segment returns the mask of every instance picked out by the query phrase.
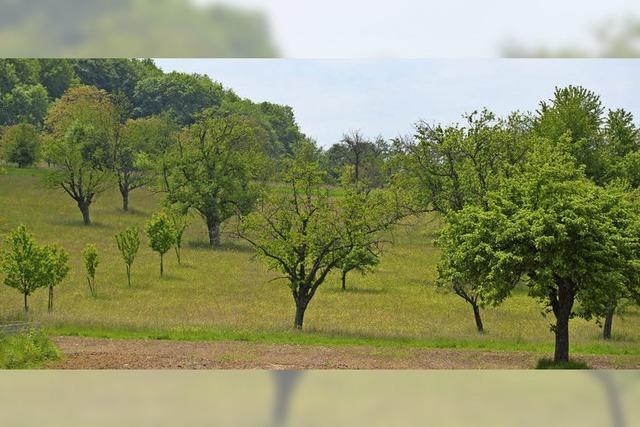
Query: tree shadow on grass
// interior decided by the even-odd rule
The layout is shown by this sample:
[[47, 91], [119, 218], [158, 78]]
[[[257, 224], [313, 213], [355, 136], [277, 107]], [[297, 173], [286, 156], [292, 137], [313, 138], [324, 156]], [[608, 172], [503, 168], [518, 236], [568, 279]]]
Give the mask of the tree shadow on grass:
[[332, 287], [327, 290], [327, 292], [337, 294], [351, 294], [374, 295], [387, 293], [387, 289], [358, 288], [352, 287], [348, 287], [344, 290], [341, 289], [341, 287]]
[[96, 229], [114, 229], [113, 225], [100, 222], [93, 222], [89, 225], [85, 225], [82, 220], [58, 219], [54, 219], [49, 221], [50, 224], [68, 227], [87, 229], [89, 230], [93, 228]]
[[216, 251], [229, 251], [247, 253], [254, 253], [255, 251], [250, 246], [242, 244], [238, 242], [225, 242], [220, 245], [221, 246], [215, 247], [210, 246], [209, 242], [202, 240], [196, 240], [187, 242], [187, 246], [194, 249]]

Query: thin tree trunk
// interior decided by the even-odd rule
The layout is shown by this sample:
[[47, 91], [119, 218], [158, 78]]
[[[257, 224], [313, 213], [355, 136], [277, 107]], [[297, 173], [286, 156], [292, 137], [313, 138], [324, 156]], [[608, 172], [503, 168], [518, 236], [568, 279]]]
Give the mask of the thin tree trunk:
[[91, 224], [89, 207], [89, 203], [85, 202], [86, 201], [82, 201], [77, 203], [79, 208], [81, 211], [83, 218], [84, 225], [89, 225]]
[[472, 304], [477, 331], [482, 334], [484, 332], [483, 321], [482, 323], [480, 308], [476, 302], [472, 303]]
[[128, 286], [131, 287], [131, 269], [130, 265], [127, 264], [126, 266], [126, 270], [128, 282]]
[[211, 219], [207, 219], [207, 224], [209, 240], [211, 247], [216, 247], [220, 246], [220, 224], [218, 220], [210, 218]]
[[296, 301], [296, 308], [294, 324], [295, 328], [301, 330], [303, 325], [305, 311], [308, 304], [301, 301]]
[[51, 312], [53, 309], [53, 287], [51, 286], [49, 286], [49, 290], [48, 305], [48, 312]]
[[346, 281], [347, 271], [343, 270], [342, 273], [341, 279], [342, 285], [342, 290], [345, 291], [346, 289]]
[[179, 265], [181, 264], [181, 260], [180, 247], [176, 245], [175, 247], [175, 251], [177, 259]]
[[160, 275], [162, 278], [163, 274], [163, 254], [160, 254]]
[[24, 293], [26, 294], [23, 294], [24, 298], [24, 309], [25, 313], [28, 313], [28, 294]]
[[603, 339], [608, 340], [610, 340], [612, 336], [612, 326], [613, 318], [615, 311], [615, 307], [609, 307], [607, 310], [603, 327]]

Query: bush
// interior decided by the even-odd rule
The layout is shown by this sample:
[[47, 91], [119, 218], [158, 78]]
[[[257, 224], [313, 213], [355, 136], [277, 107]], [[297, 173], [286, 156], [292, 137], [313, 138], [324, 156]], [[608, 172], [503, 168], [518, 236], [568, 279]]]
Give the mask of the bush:
[[577, 369], [590, 369], [588, 365], [584, 362], [572, 360], [568, 362], [555, 363], [553, 359], [548, 358], [544, 358], [539, 360], [537, 364], [536, 369], [566, 369], [570, 370]]
[[0, 335], [0, 369], [20, 369], [31, 368], [40, 366], [44, 362], [56, 360], [60, 357], [57, 349], [44, 333], [40, 331], [34, 330], [30, 331], [15, 335]]
[[29, 124], [24, 123], [7, 127], [0, 140], [0, 144], [3, 148], [5, 160], [12, 163], [16, 163], [21, 168], [33, 165], [37, 160], [40, 144], [40, 136], [35, 127]]

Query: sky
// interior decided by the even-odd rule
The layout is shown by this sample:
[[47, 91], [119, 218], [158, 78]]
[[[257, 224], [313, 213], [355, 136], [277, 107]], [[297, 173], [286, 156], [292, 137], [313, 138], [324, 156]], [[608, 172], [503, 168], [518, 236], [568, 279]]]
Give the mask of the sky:
[[536, 111], [540, 101], [551, 98], [555, 87], [573, 84], [585, 86], [600, 95], [605, 108], [625, 108], [640, 118], [640, 60], [626, 60], [476, 59], [333, 60], [253, 59], [159, 59], [155, 61], [165, 72], [174, 71], [205, 74], [242, 96], [257, 102], [266, 101], [292, 106], [302, 131], [326, 148], [340, 140], [343, 133], [357, 129], [370, 137], [380, 136], [390, 138], [411, 133], [414, 124], [419, 120], [435, 123], [459, 122], [462, 115], [486, 107], [500, 116], [515, 111]]
[[265, 14], [270, 24], [276, 43], [284, 57], [297, 58], [357, 58], [492, 57], [499, 56], [505, 44], [515, 43], [533, 47], [590, 47], [596, 29], [603, 26], [611, 29], [613, 22], [640, 16], [640, 3], [636, 0], [481, 0], [325, 0], [321, 1], [287, 0], [191, 0], [197, 3], [220, 3], [260, 11]]

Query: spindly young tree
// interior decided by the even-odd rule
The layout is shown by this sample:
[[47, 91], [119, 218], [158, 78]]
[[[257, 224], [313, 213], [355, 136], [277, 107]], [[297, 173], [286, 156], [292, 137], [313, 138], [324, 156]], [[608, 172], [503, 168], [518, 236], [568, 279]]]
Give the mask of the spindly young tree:
[[40, 146], [40, 137], [39, 133], [35, 127], [27, 123], [22, 123], [5, 128], [0, 139], [0, 147], [3, 151], [4, 157], [7, 162], [13, 163], [17, 164], [20, 169], [34, 164], [38, 158]]
[[175, 242], [174, 247], [178, 263], [181, 264], [181, 252], [183, 237], [185, 232], [189, 225], [189, 219], [186, 213], [182, 213], [175, 209], [168, 212], [173, 225], [175, 232]]
[[87, 280], [89, 288], [91, 295], [95, 298], [97, 295], [97, 290], [95, 280], [95, 275], [97, 268], [99, 264], [99, 257], [96, 246], [93, 244], [88, 244], [84, 249], [82, 253], [84, 263], [87, 274]]
[[161, 212], [153, 215], [145, 225], [145, 231], [149, 240], [149, 245], [153, 251], [158, 252], [160, 256], [160, 276], [162, 276], [164, 272], [163, 259], [164, 255], [176, 244], [176, 231], [172, 220], [166, 213]]
[[[345, 253], [349, 253], [355, 247], [354, 231], [346, 225], [349, 213], [339, 198], [330, 196], [327, 188], [322, 184], [323, 178], [318, 165], [294, 159], [289, 161], [283, 179], [288, 191], [272, 193], [260, 201], [254, 211], [242, 217], [239, 223], [238, 234], [255, 248], [259, 257], [273, 270], [282, 273], [288, 282], [295, 304], [294, 327], [302, 329], [305, 312], [314, 295], [325, 280], [330, 271], [338, 267]], [[370, 241], [378, 241], [380, 232], [386, 225], [390, 215], [382, 215], [380, 222], [366, 224], [366, 229], [356, 232], [369, 236]], [[391, 210], [391, 217], [396, 214]]]
[[56, 245], [47, 245], [41, 249], [44, 254], [44, 262], [45, 280], [48, 287], [48, 310], [50, 313], [53, 309], [54, 288], [65, 278], [69, 271], [68, 260], [69, 258], [67, 253], [61, 248]]
[[131, 285], [131, 267], [134, 261], [140, 246], [139, 231], [138, 227], [131, 227], [120, 233], [115, 236], [118, 248], [120, 252], [126, 267], [127, 280], [130, 288]]
[[480, 280], [484, 299], [491, 302], [500, 302], [521, 279], [529, 288], [529, 294], [542, 302], [546, 311], [554, 314], [555, 352], [554, 359], [557, 363], [569, 361], [569, 321], [573, 316], [589, 317], [600, 314], [600, 308], [608, 301], [612, 287], [624, 287], [633, 293], [638, 290], [639, 222], [637, 208], [625, 192], [615, 188], [600, 188], [585, 177], [582, 166], [577, 165], [569, 143], [539, 139], [520, 174], [505, 180], [499, 189], [489, 194], [487, 210], [472, 205], [450, 214], [441, 241], [446, 261], [443, 279], [454, 281]]
[[210, 113], [201, 116], [198, 122], [186, 129], [180, 136], [173, 156], [175, 163], [164, 169], [162, 180], [169, 204], [178, 204], [194, 210], [203, 218], [207, 227], [210, 246], [220, 246], [220, 226], [224, 221], [240, 212], [248, 212], [257, 197], [259, 186], [253, 179], [257, 174], [263, 163], [262, 148], [262, 129], [251, 122], [247, 117], [232, 115], [220, 117]]
[[85, 226], [91, 223], [89, 209], [96, 196], [107, 189], [111, 182], [110, 166], [112, 162], [111, 149], [117, 124], [116, 115], [107, 93], [92, 87], [82, 86], [70, 89], [55, 103], [50, 110], [45, 123], [47, 134], [45, 141], [45, 157], [54, 167], [48, 178], [49, 183], [53, 186], [62, 188], [67, 194], [75, 200], [82, 214]]

